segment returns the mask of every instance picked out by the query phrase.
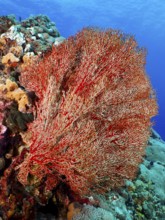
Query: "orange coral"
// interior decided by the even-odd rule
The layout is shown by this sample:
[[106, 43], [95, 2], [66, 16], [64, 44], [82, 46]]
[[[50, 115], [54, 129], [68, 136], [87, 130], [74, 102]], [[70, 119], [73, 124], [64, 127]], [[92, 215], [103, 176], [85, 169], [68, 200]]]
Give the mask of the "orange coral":
[[70, 203], [68, 207], [67, 220], [72, 220], [74, 216], [81, 212], [82, 206], [78, 203], [71, 203], [71, 205]]
[[27, 178], [29, 174], [38, 178], [39, 182], [43, 177], [48, 178], [52, 175], [59, 182], [64, 182], [68, 184], [72, 190], [82, 196], [95, 192], [104, 192], [110, 188], [117, 187], [124, 184], [124, 179], [131, 179], [135, 177], [140, 162], [144, 154], [145, 148], [150, 132], [150, 118], [157, 113], [157, 106], [149, 80], [145, 73], [145, 51], [138, 48], [136, 42], [133, 37], [126, 37], [121, 33], [117, 31], [111, 30], [104, 32], [97, 30], [89, 29], [85, 29], [73, 37], [70, 38], [62, 44], [57, 47], [53, 47], [51, 51], [39, 62], [35, 65], [29, 66], [22, 74], [20, 79], [23, 85], [29, 90], [35, 92], [39, 99], [37, 106], [37, 118], [29, 127], [29, 132], [32, 137], [29, 152], [23, 163], [19, 165], [19, 169], [18, 180], [25, 185], [29, 184]]
[[3, 93], [4, 97], [10, 100], [13, 100], [17, 102], [18, 104], [18, 110], [22, 112], [25, 112], [26, 111], [26, 107], [31, 105], [30, 104], [29, 99], [26, 93], [23, 89], [19, 88], [16, 82], [14, 82], [9, 79], [8, 80], [7, 78], [5, 86], [4, 84], [0, 84], [0, 92]]
[[16, 56], [16, 57], [19, 58], [23, 55], [23, 50], [22, 46], [18, 45], [14, 47], [13, 45], [9, 50], [9, 53], [15, 54], [13, 55]]
[[8, 53], [2, 57], [2, 62], [1, 60], [2, 64], [4, 64], [8, 66], [17, 65], [20, 60], [18, 60], [20, 59], [16, 57], [13, 53], [10, 52]]

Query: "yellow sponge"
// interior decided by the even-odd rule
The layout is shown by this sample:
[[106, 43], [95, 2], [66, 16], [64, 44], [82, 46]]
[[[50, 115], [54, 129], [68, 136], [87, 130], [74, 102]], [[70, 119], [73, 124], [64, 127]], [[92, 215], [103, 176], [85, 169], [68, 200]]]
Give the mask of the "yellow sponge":
[[8, 80], [7, 78], [5, 86], [4, 84], [0, 84], [0, 91], [3, 92], [4, 97], [11, 100], [15, 100], [18, 104], [18, 110], [22, 112], [25, 112], [26, 111], [26, 107], [31, 105], [30, 104], [28, 97], [26, 93], [23, 89], [19, 88], [16, 82], [14, 82], [9, 79]]

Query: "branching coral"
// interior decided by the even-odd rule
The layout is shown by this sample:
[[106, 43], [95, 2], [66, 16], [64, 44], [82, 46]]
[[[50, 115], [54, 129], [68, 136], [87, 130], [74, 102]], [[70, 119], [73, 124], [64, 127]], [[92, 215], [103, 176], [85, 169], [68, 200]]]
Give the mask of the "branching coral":
[[137, 44], [133, 37], [125, 37], [122, 33], [113, 30], [109, 30], [105, 32], [92, 29], [84, 29], [75, 36], [70, 38], [62, 44], [57, 47], [53, 47], [51, 51], [40, 61], [34, 65], [28, 66], [21, 75], [20, 80], [22, 84], [27, 90], [35, 92], [39, 99], [37, 106], [37, 117], [33, 123], [29, 126], [29, 133], [31, 137], [29, 151], [23, 163], [18, 166], [19, 171], [18, 176], [18, 180], [24, 185], [30, 184], [29, 177], [34, 177], [39, 183], [44, 178], [47, 189], [51, 189], [61, 182], [65, 182], [74, 192], [82, 196], [96, 192], [104, 192], [111, 188], [123, 185], [125, 179], [133, 179], [136, 175], [138, 165], [141, 161], [150, 132], [150, 118], [157, 113], [157, 107], [154, 95], [148, 78], [145, 72], [145, 50], [137, 48]]

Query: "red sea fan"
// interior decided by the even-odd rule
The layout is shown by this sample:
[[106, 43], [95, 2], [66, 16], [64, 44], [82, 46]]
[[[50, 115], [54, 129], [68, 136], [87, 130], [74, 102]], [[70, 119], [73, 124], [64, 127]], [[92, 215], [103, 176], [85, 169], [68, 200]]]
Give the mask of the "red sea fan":
[[50, 187], [54, 187], [62, 181], [67, 183], [72, 190], [82, 196], [95, 192], [103, 192], [111, 188], [119, 186], [123, 184], [125, 179], [131, 179], [135, 177], [140, 162], [144, 153], [146, 144], [150, 134], [150, 118], [157, 113], [157, 106], [149, 80], [145, 73], [145, 50], [137, 48], [137, 44], [133, 37], [129, 37], [117, 31], [111, 30], [103, 31], [91, 29], [84, 29], [74, 37], [71, 37], [62, 44], [57, 47], [53, 47], [51, 51], [41, 60], [36, 65], [30, 65], [21, 75], [20, 80], [22, 84], [27, 90], [35, 92], [39, 99], [37, 106], [37, 116], [34, 122], [30, 124], [28, 132], [31, 137], [30, 141], [29, 152], [23, 163], [19, 167], [18, 179], [23, 185], [28, 185], [28, 175], [35, 176], [39, 181], [44, 179], [48, 182]]

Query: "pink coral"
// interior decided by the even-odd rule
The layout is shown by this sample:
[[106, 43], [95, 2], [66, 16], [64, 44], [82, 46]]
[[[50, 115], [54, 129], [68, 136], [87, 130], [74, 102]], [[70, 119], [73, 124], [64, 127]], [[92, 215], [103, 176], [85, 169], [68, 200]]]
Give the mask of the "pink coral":
[[37, 116], [34, 122], [30, 124], [28, 131], [31, 137], [30, 142], [29, 151], [23, 163], [19, 165], [18, 180], [25, 185], [29, 184], [28, 179], [29, 174], [40, 180], [45, 178], [45, 181], [53, 183], [49, 188], [54, 187], [61, 182], [66, 182], [74, 192], [82, 196], [94, 192], [104, 192], [113, 187], [117, 187], [123, 184], [125, 179], [131, 179], [135, 177], [140, 162], [144, 154], [145, 148], [150, 132], [150, 118], [157, 113], [157, 106], [149, 80], [145, 73], [145, 50], [137, 48], [137, 44], [133, 37], [125, 37], [122, 33], [112, 30], [102, 31], [91, 29], [84, 29], [74, 37], [70, 38], [62, 44], [57, 47], [53, 47], [51, 51], [41, 60], [37, 64], [29, 66], [21, 75], [20, 80], [22, 84], [27, 90], [35, 92], [39, 99], [37, 103]]
[[11, 104], [9, 102], [2, 100], [4, 99], [1, 100], [0, 98], [0, 142], [4, 137], [4, 133], [6, 132], [7, 128], [4, 124], [3, 126], [4, 114], [5, 108], [9, 106]]

